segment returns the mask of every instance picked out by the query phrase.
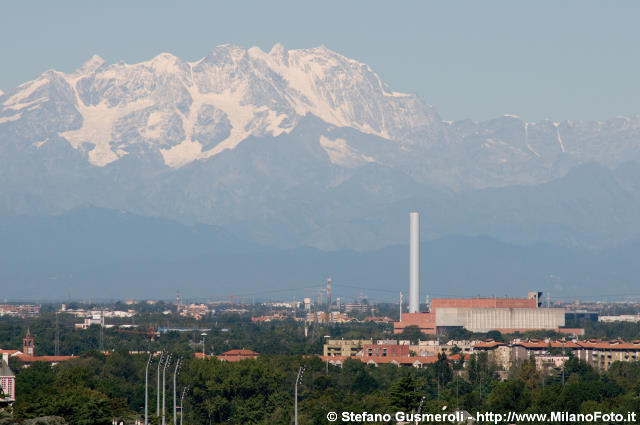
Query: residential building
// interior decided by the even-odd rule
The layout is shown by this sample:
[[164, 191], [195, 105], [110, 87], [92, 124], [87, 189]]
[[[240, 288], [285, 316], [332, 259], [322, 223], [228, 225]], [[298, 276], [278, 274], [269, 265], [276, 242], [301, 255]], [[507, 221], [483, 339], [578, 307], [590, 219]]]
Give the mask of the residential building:
[[22, 305], [12, 304], [0, 304], [0, 317], [5, 316], [12, 316], [24, 318], [29, 317], [37, 317], [40, 312], [40, 306], [38, 305], [26, 304]]
[[182, 316], [195, 318], [196, 320], [200, 320], [204, 317], [213, 312], [208, 305], [204, 304], [190, 304], [188, 305], [181, 305], [181, 309], [179, 309], [179, 314]]
[[394, 341], [396, 343], [378, 344], [364, 344], [361, 353], [362, 353], [361, 357], [409, 357], [410, 353], [410, 345], [401, 345]]
[[[533, 339], [525, 341], [515, 340], [509, 343], [505, 342], [488, 341], [477, 343], [474, 347], [474, 351], [487, 351], [506, 371], [512, 365], [525, 360], [541, 357], [538, 363], [546, 369], [553, 367], [558, 367], [558, 363], [572, 355], [580, 360], [585, 361], [597, 370], [607, 370], [616, 361], [626, 362], [635, 361], [640, 361], [640, 341], [627, 342], [620, 340], [605, 341], [597, 340], [568, 340], [552, 341], [548, 339], [542, 340]], [[509, 353], [508, 362], [505, 358], [505, 352]]]
[[598, 370], [608, 370], [612, 363], [616, 361], [627, 362], [640, 360], [640, 341], [636, 340], [629, 342], [625, 342], [621, 340], [603, 341], [595, 340], [579, 341], [580, 349], [573, 353], [580, 359], [588, 363]]
[[556, 355], [537, 355], [533, 358], [535, 359], [536, 370], [540, 371], [545, 374], [548, 374], [557, 369], [561, 367], [569, 358], [568, 356]]
[[2, 352], [0, 359], [0, 388], [1, 390], [0, 401], [5, 402], [11, 402], [15, 401], [15, 375], [12, 371], [9, 366], [9, 361], [10, 353], [0, 349]]
[[329, 339], [325, 345], [324, 343], [323, 355], [333, 357], [349, 357], [357, 355], [359, 351], [361, 351], [364, 345], [373, 343], [372, 339], [366, 340], [359, 340]]
[[640, 322], [640, 313], [635, 315], [626, 315], [604, 316], [597, 317], [599, 322], [609, 323], [618, 322], [626, 322], [635, 323]]

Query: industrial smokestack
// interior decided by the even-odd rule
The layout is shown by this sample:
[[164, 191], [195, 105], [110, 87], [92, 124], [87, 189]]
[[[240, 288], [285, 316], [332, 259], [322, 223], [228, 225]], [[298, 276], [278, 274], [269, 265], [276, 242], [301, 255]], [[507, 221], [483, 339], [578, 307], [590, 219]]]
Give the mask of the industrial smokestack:
[[419, 237], [419, 212], [410, 212], [410, 224], [409, 228], [410, 238], [409, 245], [410, 243], [409, 274], [410, 282], [409, 295], [409, 313], [419, 313]]

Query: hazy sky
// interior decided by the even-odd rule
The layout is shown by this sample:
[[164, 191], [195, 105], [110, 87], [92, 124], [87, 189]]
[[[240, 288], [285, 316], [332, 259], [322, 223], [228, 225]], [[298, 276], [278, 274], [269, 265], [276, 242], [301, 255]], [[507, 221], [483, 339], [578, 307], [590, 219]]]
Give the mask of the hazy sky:
[[323, 45], [344, 55], [369, 64], [393, 90], [417, 93], [422, 99], [436, 107], [443, 119], [485, 119], [508, 113], [519, 115], [525, 119], [605, 119], [619, 115], [640, 114], [640, 56], [637, 51], [640, 40], [640, 1], [436, 1], [377, 2], [373, 1], [177, 1], [47, 1], [4, 1], [0, 3], [0, 89], [6, 91], [50, 68], [69, 72], [78, 67], [95, 52], [110, 63], [122, 60], [132, 63], [148, 59], [161, 52], [170, 52], [186, 60], [198, 60], [219, 44], [230, 43], [248, 47], [256, 45], [268, 51], [274, 43], [281, 42], [288, 48], [303, 48]]

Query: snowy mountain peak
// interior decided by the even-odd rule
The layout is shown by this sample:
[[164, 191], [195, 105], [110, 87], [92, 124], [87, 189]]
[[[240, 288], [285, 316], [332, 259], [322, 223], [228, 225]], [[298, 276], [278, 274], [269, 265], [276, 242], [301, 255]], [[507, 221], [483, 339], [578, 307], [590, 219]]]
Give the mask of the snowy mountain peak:
[[269, 55], [275, 58], [284, 58], [286, 57], [288, 53], [284, 45], [280, 43], [276, 43], [272, 48], [269, 53]]
[[[171, 167], [180, 167], [195, 160], [208, 158], [235, 147], [249, 136], [275, 136], [292, 131], [303, 116], [311, 114], [331, 125], [350, 128], [405, 144], [423, 143], [429, 129], [440, 125], [440, 121], [433, 109], [412, 95], [393, 93], [367, 65], [340, 55], [323, 46], [308, 49], [288, 50], [278, 42], [267, 54], [256, 46], [249, 49], [228, 44], [218, 46], [201, 60], [189, 64], [169, 53], [161, 53], [148, 61], [135, 64], [120, 63], [108, 65], [96, 54], [72, 74], [55, 73], [45, 75], [16, 89], [4, 107], [14, 107], [40, 88], [40, 100], [49, 99], [54, 103], [64, 100], [69, 111], [67, 123], [57, 135], [67, 140], [73, 148], [87, 153], [89, 162], [97, 166], [104, 166], [134, 152], [139, 156], [148, 152], [160, 153], [165, 163]], [[37, 132], [46, 134], [46, 123], [34, 124], [44, 126]], [[12, 121], [20, 119], [14, 113]]]
[[84, 63], [76, 72], [78, 74], [82, 74], [82, 75], [94, 73], [98, 69], [106, 63], [103, 58], [96, 54], [94, 54], [91, 58]]

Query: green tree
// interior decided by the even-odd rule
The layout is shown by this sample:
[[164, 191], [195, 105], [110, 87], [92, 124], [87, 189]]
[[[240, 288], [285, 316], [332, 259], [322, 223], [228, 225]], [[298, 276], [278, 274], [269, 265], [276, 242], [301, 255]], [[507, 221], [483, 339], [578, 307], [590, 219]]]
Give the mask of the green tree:
[[409, 411], [418, 407], [419, 400], [419, 396], [417, 392], [417, 384], [412, 375], [407, 373], [395, 382], [390, 389], [389, 394], [390, 406], [399, 411]]
[[451, 365], [445, 353], [438, 353], [438, 359], [434, 365], [435, 369], [436, 377], [440, 386], [444, 386], [445, 385], [452, 380], [453, 372], [452, 374]]
[[421, 331], [419, 327], [415, 325], [411, 325], [404, 328], [402, 332], [398, 336], [399, 338], [405, 340], [410, 340], [412, 344], [416, 344], [421, 339], [425, 337], [425, 334]]
[[525, 410], [528, 406], [530, 398], [523, 381], [519, 380], [508, 380], [497, 384], [488, 396], [487, 401], [490, 409], [495, 412], [502, 412], [513, 411], [520, 412]]
[[488, 332], [487, 333], [487, 338], [489, 339], [493, 339], [494, 341], [503, 342], [504, 342], [504, 338], [501, 332], [500, 332], [496, 330], [492, 330]]
[[47, 416], [31, 419], [26, 420], [21, 424], [26, 425], [67, 425], [67, 422], [62, 417], [56, 416]]
[[352, 391], [359, 393], [370, 393], [377, 389], [378, 385], [376, 380], [365, 370], [361, 370], [355, 377], [352, 384]]

